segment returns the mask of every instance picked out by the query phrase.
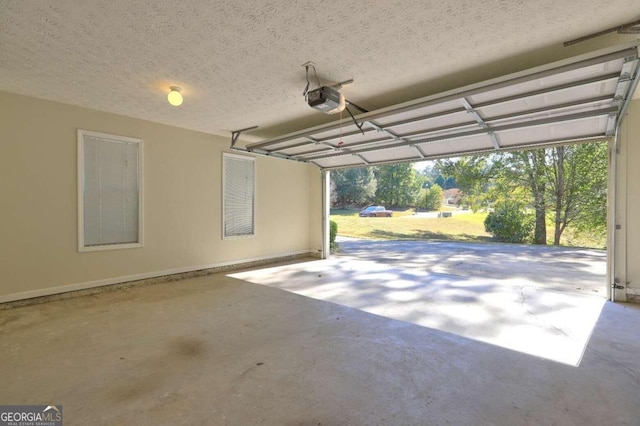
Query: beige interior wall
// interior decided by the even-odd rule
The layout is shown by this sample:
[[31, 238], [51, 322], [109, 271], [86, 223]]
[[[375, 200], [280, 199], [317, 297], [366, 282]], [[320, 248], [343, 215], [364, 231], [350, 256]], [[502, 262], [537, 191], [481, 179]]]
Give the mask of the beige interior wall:
[[[222, 154], [229, 147], [230, 139], [38, 99], [0, 92], [0, 301], [113, 282], [129, 277], [152, 276], [172, 272], [316, 251], [322, 229], [317, 225], [321, 211], [315, 206], [320, 196], [320, 173], [314, 166], [282, 160], [257, 157], [257, 236], [251, 239], [222, 240], [221, 205]], [[78, 253], [77, 184], [77, 132], [78, 128], [144, 139], [144, 248]]]
[[616, 231], [615, 262], [615, 275], [620, 284], [627, 288], [616, 291], [616, 300], [640, 302], [640, 169], [640, 116], [640, 100], [633, 100], [630, 105], [626, 116], [621, 127], [621, 132], [619, 144], [617, 188], [616, 223], [620, 228]]

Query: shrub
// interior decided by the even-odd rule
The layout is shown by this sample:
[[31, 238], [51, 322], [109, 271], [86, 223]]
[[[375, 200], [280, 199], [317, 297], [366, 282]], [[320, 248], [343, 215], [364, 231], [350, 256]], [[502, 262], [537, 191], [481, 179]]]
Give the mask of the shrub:
[[443, 190], [438, 184], [434, 184], [431, 188], [426, 189], [425, 193], [424, 202], [424, 208], [429, 211], [435, 211], [440, 210], [444, 198], [443, 195]]
[[329, 240], [330, 244], [330, 251], [332, 252], [336, 252], [338, 248], [338, 246], [336, 242], [335, 241], [336, 235], [337, 237], [338, 226], [336, 222], [332, 220], [330, 220], [330, 236]]
[[330, 242], [333, 243], [335, 242], [335, 237], [336, 239], [338, 228], [338, 226], [336, 222], [332, 220], [330, 220]]
[[531, 239], [535, 224], [534, 216], [526, 213], [522, 204], [513, 202], [497, 203], [494, 211], [488, 214], [484, 222], [486, 232], [491, 233], [495, 239], [501, 242], [522, 243]]

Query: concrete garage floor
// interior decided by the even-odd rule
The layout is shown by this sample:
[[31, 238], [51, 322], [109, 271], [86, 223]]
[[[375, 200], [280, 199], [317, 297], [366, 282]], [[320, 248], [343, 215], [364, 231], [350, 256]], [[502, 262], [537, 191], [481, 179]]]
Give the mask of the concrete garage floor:
[[[271, 281], [280, 273], [280, 283], [344, 283], [367, 272], [359, 269], [367, 264], [374, 275], [384, 273], [395, 286], [412, 284], [418, 291], [424, 276], [403, 276], [404, 271], [367, 262], [336, 269], [336, 260], [302, 262], [240, 273], [214, 275], [116, 291], [0, 311], [0, 404], [63, 404], [65, 425], [109, 424], [124, 425], [190, 424], [225, 425], [587, 425], [637, 424], [640, 417], [640, 341], [636, 336], [640, 321], [640, 306], [605, 303], [603, 299], [582, 296], [570, 307], [564, 299], [556, 305], [544, 295], [525, 292], [527, 309], [553, 311], [559, 306], [570, 323], [570, 315], [595, 309], [593, 328], [578, 363], [557, 362], [429, 326], [399, 320], [231, 277], [251, 273], [252, 280]], [[473, 302], [472, 297], [456, 300], [474, 311], [501, 312], [511, 293], [496, 287], [499, 296]], [[434, 312], [440, 323], [446, 323], [443, 312]], [[442, 296], [452, 306], [458, 296]], [[488, 318], [480, 329], [494, 327]], [[401, 290], [409, 300], [410, 286]], [[462, 309], [449, 314], [450, 319], [462, 313]]]

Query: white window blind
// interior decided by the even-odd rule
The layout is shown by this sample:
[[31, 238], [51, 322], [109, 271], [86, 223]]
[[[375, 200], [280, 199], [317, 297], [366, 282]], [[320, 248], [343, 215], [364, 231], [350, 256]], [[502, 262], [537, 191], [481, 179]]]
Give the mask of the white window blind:
[[142, 140], [79, 130], [78, 134], [79, 182], [79, 210], [80, 236], [79, 247], [81, 251], [103, 249], [138, 247], [142, 246], [142, 202], [141, 198]]
[[224, 238], [236, 237], [246, 237], [255, 235], [255, 159], [251, 157], [240, 156], [226, 153], [223, 156], [223, 186], [224, 190], [223, 199], [223, 234]]

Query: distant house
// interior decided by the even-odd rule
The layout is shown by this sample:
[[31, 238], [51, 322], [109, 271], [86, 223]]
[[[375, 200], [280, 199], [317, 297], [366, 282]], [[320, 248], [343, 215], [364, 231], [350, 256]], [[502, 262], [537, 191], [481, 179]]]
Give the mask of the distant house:
[[444, 201], [445, 199], [445, 204], [450, 205], [458, 205], [461, 199], [461, 190], [457, 188], [452, 188], [454, 189], [448, 189], [443, 191]]

